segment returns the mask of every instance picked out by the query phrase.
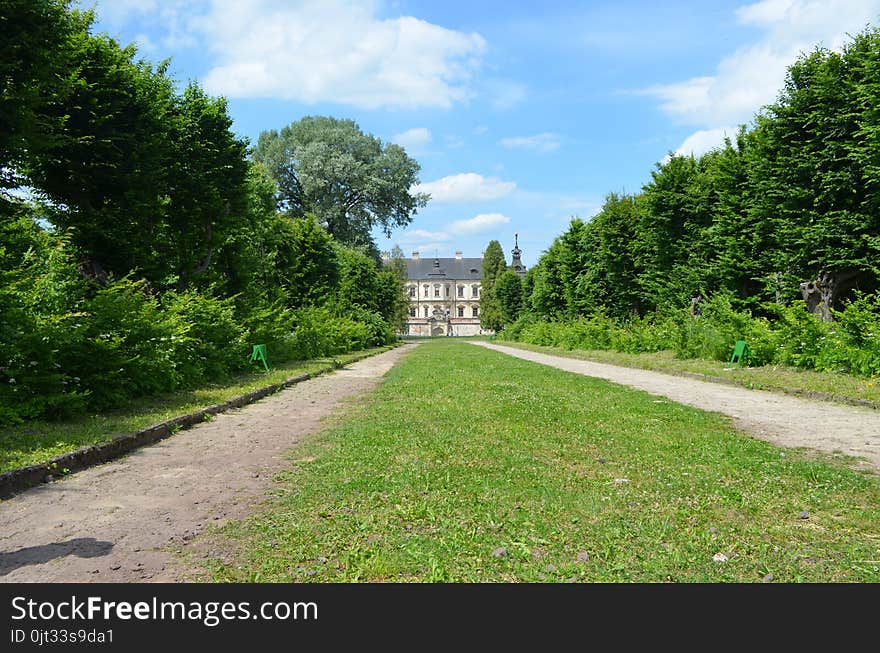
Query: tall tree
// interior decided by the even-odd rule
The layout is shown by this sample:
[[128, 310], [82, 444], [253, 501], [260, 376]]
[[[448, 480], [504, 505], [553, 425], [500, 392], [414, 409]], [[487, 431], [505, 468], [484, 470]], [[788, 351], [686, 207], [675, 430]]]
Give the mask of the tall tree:
[[493, 288], [496, 280], [507, 268], [503, 250], [498, 240], [491, 240], [483, 254], [482, 265], [482, 278], [480, 290], [480, 319], [481, 327], [488, 330], [499, 331], [503, 324], [497, 300], [493, 292]]
[[255, 159], [267, 166], [279, 185], [279, 202], [281, 209], [295, 217], [313, 213], [332, 236], [345, 245], [375, 247], [370, 231], [379, 226], [388, 237], [394, 228], [408, 225], [419, 208], [425, 206], [429, 198], [427, 194], [411, 192], [411, 188], [418, 183], [419, 164], [398, 145], [384, 143], [372, 135], [363, 133], [354, 121], [310, 115], [278, 131], [272, 130], [261, 133], [254, 154]]
[[583, 274], [580, 293], [582, 304], [593, 310], [604, 310], [615, 317], [626, 317], [629, 313], [642, 313], [642, 303], [637, 282], [639, 270], [635, 260], [633, 245], [639, 222], [639, 196], [609, 193], [601, 210], [588, 224], [590, 237], [590, 264]]
[[70, 91], [69, 67], [74, 61], [71, 41], [76, 34], [85, 34], [92, 20], [92, 13], [70, 12], [68, 0], [1, 0], [0, 5], [0, 127], [0, 203], [8, 205], [10, 199], [4, 192], [28, 181], [20, 178], [26, 159], [44, 152], [57, 136], [66, 117], [50, 112], [50, 106], [67, 96]]
[[56, 97], [46, 111], [61, 125], [50, 146], [28, 160], [28, 175], [32, 183], [59, 208], [51, 218], [61, 228], [73, 227], [72, 241], [88, 259], [90, 269], [97, 274], [105, 270], [121, 276], [136, 268], [154, 280], [168, 273], [162, 255], [152, 244], [161, 231], [168, 197], [167, 173], [173, 159], [174, 87], [163, 66], [156, 68], [135, 60], [136, 51], [133, 46], [122, 48], [109, 37], [78, 33], [72, 38], [73, 64], [68, 73], [72, 87], [69, 93]]
[[493, 292], [496, 298], [501, 321], [505, 325], [511, 324], [517, 320], [522, 310], [523, 292], [522, 281], [519, 274], [509, 268], [498, 276], [493, 287]]

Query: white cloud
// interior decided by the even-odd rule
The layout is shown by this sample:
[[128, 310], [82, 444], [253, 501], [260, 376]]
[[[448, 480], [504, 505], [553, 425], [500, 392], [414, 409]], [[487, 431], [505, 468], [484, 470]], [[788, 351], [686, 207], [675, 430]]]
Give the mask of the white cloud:
[[794, 4], [794, 0], [766, 0], [741, 7], [735, 11], [740, 22], [745, 24], [764, 25], [771, 25], [784, 19], [786, 12], [790, 10]]
[[461, 220], [453, 222], [449, 227], [449, 232], [454, 235], [471, 235], [485, 232], [499, 226], [510, 222], [510, 218], [499, 213], [493, 213], [489, 214], [481, 214], [467, 220]]
[[733, 141], [737, 133], [737, 129], [732, 127], [722, 127], [711, 129], [698, 131], [686, 138], [680, 146], [675, 151], [676, 154], [687, 156], [691, 155], [698, 157], [722, 145], [726, 135]]
[[503, 138], [499, 143], [506, 148], [515, 148], [528, 149], [543, 153], [554, 151], [560, 147], [560, 143], [558, 138], [554, 133], [546, 132], [532, 136]]
[[216, 63], [202, 81], [208, 92], [239, 98], [271, 97], [308, 103], [335, 102], [370, 109], [385, 107], [448, 107], [471, 96], [469, 84], [487, 44], [479, 34], [455, 31], [409, 16], [390, 19], [378, 18], [378, 3], [368, 0], [306, 0], [295, 4], [279, 0], [212, 0], [208, 12], [192, 20], [191, 27], [203, 37]]
[[445, 241], [450, 238], [450, 234], [442, 231], [434, 232], [422, 229], [412, 229], [402, 232], [397, 238], [399, 241], [405, 243], [414, 242], [422, 240]]
[[430, 143], [432, 139], [432, 133], [426, 128], [414, 128], [398, 134], [392, 137], [391, 141], [399, 145], [405, 149], [410, 153], [421, 151], [422, 148]]
[[[114, 31], [127, 24], [156, 26], [164, 32], [160, 41], [167, 48], [201, 48], [213, 59], [212, 66], [201, 82], [210, 93], [239, 98], [278, 98], [306, 103], [333, 102], [371, 109], [383, 107], [449, 107], [472, 96], [471, 82], [486, 49], [486, 40], [478, 34], [448, 29], [411, 16], [380, 18], [382, 3], [377, 0], [139, 0], [104, 0], [98, 10], [99, 17]], [[78, 0], [82, 6], [92, 3]]]
[[417, 185], [412, 188], [413, 192], [423, 192], [431, 194], [432, 202], [441, 203], [459, 203], [480, 202], [498, 199], [511, 193], [516, 187], [515, 182], [506, 182], [494, 177], [487, 177], [474, 173], [463, 173], [455, 175], [448, 176], [432, 182]]
[[720, 125], [747, 123], [760, 108], [774, 101], [783, 85], [787, 67], [793, 63], [802, 52], [809, 52], [818, 44], [837, 50], [850, 39], [848, 35], [860, 31], [880, 14], [880, 0], [763, 0], [739, 8], [735, 14], [739, 23], [763, 29], [763, 34], [757, 41], [739, 49], [719, 62], [713, 74], [649, 88], [645, 92], [660, 99], [662, 110], [684, 123], [698, 126], [706, 130], [718, 129]]
[[472, 133], [475, 135], [481, 135], [487, 132], [489, 128], [487, 128], [489, 127], [484, 125], [480, 125], [478, 126], [477, 126], [472, 129]]
[[420, 244], [411, 248], [414, 251], [418, 251], [426, 256], [430, 256], [433, 257], [435, 253], [440, 251], [447, 247], [446, 243], [440, 242], [432, 242], [430, 243]]

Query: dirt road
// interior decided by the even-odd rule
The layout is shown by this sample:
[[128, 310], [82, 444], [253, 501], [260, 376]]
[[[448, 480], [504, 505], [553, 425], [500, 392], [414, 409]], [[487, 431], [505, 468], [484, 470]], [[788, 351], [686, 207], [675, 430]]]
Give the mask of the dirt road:
[[0, 582], [115, 582], [174, 581], [182, 578], [165, 546], [188, 541], [210, 524], [244, 517], [270, 486], [273, 474], [286, 466], [283, 454], [304, 437], [318, 430], [321, 419], [343, 404], [377, 385], [383, 375], [415, 345], [408, 345], [363, 360], [335, 373], [303, 382], [249, 406], [215, 416], [214, 420], [181, 432], [157, 444], [139, 450], [117, 461], [91, 468], [64, 479], [32, 489], [0, 504]]
[[586, 361], [534, 352], [512, 347], [475, 341], [471, 343], [520, 358], [572, 372], [604, 379], [666, 397], [676, 402], [732, 416], [737, 427], [757, 437], [785, 447], [803, 447], [828, 452], [838, 452], [866, 458], [865, 467], [880, 473], [880, 412], [869, 408], [853, 407], [719, 384], [655, 372]]

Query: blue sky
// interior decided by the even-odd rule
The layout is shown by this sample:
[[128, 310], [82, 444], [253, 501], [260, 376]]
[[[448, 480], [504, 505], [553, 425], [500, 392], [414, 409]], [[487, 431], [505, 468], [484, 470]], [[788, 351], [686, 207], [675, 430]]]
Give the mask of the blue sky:
[[236, 132], [254, 144], [261, 130], [278, 129], [308, 114], [354, 119], [366, 133], [401, 144], [421, 163], [421, 190], [432, 193], [432, 201], [390, 239], [376, 233], [380, 250], [399, 244], [405, 253], [480, 256], [489, 240], [498, 238], [508, 255], [517, 232], [526, 266], [531, 266], [574, 216], [591, 217], [609, 192], [634, 192], [650, 179], [651, 169], [671, 151], [700, 154], [711, 148], [777, 96], [788, 64], [817, 45], [839, 49], [851, 35], [880, 22], [880, 0], [762, 0], [758, 2], [581, 2], [312, 0], [85, 0], [79, 6], [97, 9], [97, 27], [125, 44], [136, 41], [143, 56], [153, 62], [171, 58], [171, 74], [181, 82], [198, 79], [210, 93], [227, 97]]

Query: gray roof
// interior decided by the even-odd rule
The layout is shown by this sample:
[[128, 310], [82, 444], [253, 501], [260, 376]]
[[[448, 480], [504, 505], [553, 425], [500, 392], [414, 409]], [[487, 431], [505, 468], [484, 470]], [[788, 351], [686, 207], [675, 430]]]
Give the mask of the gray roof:
[[440, 281], [453, 280], [482, 280], [482, 258], [437, 258], [427, 257], [420, 259], [406, 259], [408, 280], [436, 280]]

